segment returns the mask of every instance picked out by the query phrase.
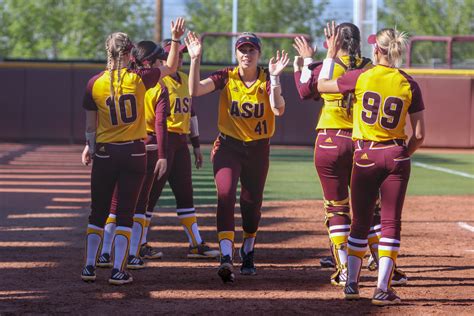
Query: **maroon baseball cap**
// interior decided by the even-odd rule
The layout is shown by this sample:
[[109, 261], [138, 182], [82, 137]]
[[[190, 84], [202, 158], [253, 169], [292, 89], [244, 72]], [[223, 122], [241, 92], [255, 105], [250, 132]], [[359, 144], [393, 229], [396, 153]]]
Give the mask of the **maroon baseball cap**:
[[376, 45], [375, 46], [375, 48], [384, 54], [387, 54], [387, 50], [381, 47], [377, 44], [376, 38], [377, 38], [376, 34], [370, 34], [367, 40], [368, 44]]
[[237, 49], [242, 46], [246, 44], [253, 46], [253, 47], [259, 51], [261, 51], [261, 41], [255, 34], [246, 32], [240, 35], [236, 42], [235, 47]]
[[[166, 53], [170, 53], [169, 52], [171, 48], [172, 40], [170, 39], [166, 39], [162, 41], [162, 45]], [[181, 45], [181, 41], [180, 43], [179, 50], [178, 48], [179, 53], [187, 53], [188, 51], [186, 45], [182, 44]]]

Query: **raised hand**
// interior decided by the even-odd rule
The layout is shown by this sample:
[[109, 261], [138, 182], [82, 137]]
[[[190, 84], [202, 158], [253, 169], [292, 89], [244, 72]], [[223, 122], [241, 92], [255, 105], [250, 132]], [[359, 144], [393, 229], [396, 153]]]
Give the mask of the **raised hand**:
[[199, 37], [196, 33], [192, 32], [188, 32], [187, 36], [185, 37], [184, 41], [187, 47], [189, 55], [191, 59], [200, 57], [202, 52], [202, 47], [201, 42]]
[[272, 57], [269, 62], [269, 67], [268, 65], [270, 75], [274, 76], [278, 76], [283, 70], [287, 65], [289, 63], [289, 59], [288, 54], [283, 49], [281, 52], [281, 57], [280, 55], [280, 51], [277, 51], [276, 56], [277, 57]]
[[327, 53], [327, 58], [335, 58], [340, 48], [339, 41], [339, 32], [336, 32], [336, 26], [335, 21], [332, 21], [331, 26], [328, 22], [327, 25], [324, 29], [324, 33], [325, 35], [328, 48]]
[[300, 56], [304, 58], [310, 58], [316, 53], [316, 49], [313, 49], [307, 41], [303, 36], [299, 36], [301, 37], [295, 37], [294, 41], [293, 46], [297, 51], [299, 55]]
[[180, 18], [182, 17], [179, 18], [175, 21], [177, 22], [171, 21], [171, 29], [172, 39], [174, 40], [178, 40], [184, 35], [185, 31], [185, 22], [184, 18]]

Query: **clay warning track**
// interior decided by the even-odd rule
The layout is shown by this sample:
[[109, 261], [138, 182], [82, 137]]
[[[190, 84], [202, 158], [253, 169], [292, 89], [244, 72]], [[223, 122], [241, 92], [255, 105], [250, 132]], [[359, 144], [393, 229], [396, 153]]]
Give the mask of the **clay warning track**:
[[[474, 314], [474, 230], [474, 196], [446, 196], [440, 197], [408, 196], [405, 204], [401, 250], [398, 265], [408, 274], [409, 284], [396, 288], [403, 301], [403, 305], [392, 307], [372, 307], [370, 300], [376, 281], [376, 274], [363, 269], [361, 287], [362, 300], [355, 302], [343, 301], [341, 289], [328, 284], [331, 270], [319, 267], [319, 257], [329, 255], [327, 234], [323, 224], [322, 201], [298, 201], [265, 203], [256, 249], [257, 276], [251, 277], [238, 276], [233, 285], [223, 285], [216, 273], [217, 261], [191, 261], [186, 259], [187, 241], [173, 209], [158, 209], [149, 236], [152, 245], [165, 253], [163, 260], [147, 261], [148, 268], [133, 273], [134, 283], [121, 287], [110, 286], [107, 281], [111, 270], [98, 270], [98, 280], [92, 284], [82, 282], [79, 275], [83, 264], [84, 237], [89, 211], [89, 169], [79, 165], [80, 146], [52, 146], [0, 144], [0, 287], [0, 313], [70, 313], [77, 314], [110, 313], [130, 314], [134, 313], [199, 314], [207, 313], [300, 314], [387, 313]], [[211, 246], [216, 247], [215, 218], [215, 207], [198, 207], [199, 222], [203, 237]], [[240, 245], [242, 235], [238, 227], [236, 247]], [[236, 215], [239, 228], [240, 216]]]

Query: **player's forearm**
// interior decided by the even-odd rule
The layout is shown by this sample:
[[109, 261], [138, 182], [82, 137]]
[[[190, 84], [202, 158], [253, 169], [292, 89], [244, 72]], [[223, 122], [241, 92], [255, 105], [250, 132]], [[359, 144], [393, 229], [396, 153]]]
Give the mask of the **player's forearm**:
[[270, 103], [272, 110], [276, 116], [282, 116], [285, 110], [285, 101], [282, 95], [281, 94], [281, 86], [278, 79], [277, 81], [273, 80], [272, 80], [270, 91], [270, 98], [269, 96]]
[[200, 56], [196, 57], [198, 58], [192, 58], [191, 60], [189, 74], [189, 80], [188, 84], [189, 88], [189, 92], [192, 97], [195, 96], [199, 96], [198, 92], [200, 83]]
[[409, 156], [412, 156], [415, 151], [421, 146], [424, 140], [424, 138], [417, 138], [414, 134], [409, 140], [407, 147], [407, 151]]
[[168, 68], [169, 74], [172, 74], [176, 72], [178, 68], [179, 60], [179, 51], [178, 53], [179, 47], [179, 42], [178, 42], [173, 39], [171, 43], [170, 51], [168, 55], [168, 57], [166, 61], [166, 65]]

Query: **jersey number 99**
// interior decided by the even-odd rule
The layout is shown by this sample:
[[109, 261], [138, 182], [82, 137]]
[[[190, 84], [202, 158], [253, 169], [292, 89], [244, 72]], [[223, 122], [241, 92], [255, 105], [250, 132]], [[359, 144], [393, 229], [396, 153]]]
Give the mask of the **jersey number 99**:
[[[132, 94], [125, 94], [120, 96], [118, 99], [120, 120], [125, 124], [129, 124], [134, 122], [137, 118], [137, 108], [135, 96]], [[115, 103], [115, 99], [108, 97], [106, 101], [106, 104], [109, 108], [111, 123], [114, 127], [119, 124], [116, 106]]]
[[[403, 108], [403, 100], [399, 98], [391, 96], [385, 99], [382, 110], [382, 114], [380, 118], [380, 124], [383, 128], [388, 129], [392, 129], [396, 128], [400, 120], [401, 113]], [[379, 110], [382, 100], [381, 96], [377, 93], [370, 91], [364, 93], [362, 102], [363, 108], [361, 115], [362, 121], [369, 125], [375, 124], [379, 118]]]

